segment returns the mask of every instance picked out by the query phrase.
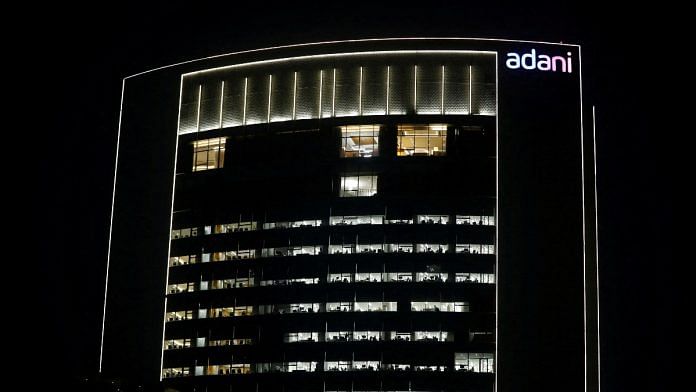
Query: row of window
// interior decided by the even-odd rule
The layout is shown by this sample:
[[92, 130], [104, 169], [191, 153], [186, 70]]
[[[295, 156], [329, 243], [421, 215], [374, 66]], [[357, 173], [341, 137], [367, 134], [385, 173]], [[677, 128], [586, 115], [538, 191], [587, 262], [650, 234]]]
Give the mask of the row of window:
[[[197, 319], [234, 317], [274, 314], [312, 313], [331, 312], [397, 312], [397, 301], [346, 301], [345, 302], [305, 303], [256, 305], [245, 305], [199, 309], [195, 314]], [[448, 312], [461, 313], [470, 311], [469, 303], [465, 301], [410, 301], [410, 310], [414, 312]], [[189, 310], [167, 312], [167, 321], [194, 320], [194, 310]]]
[[[421, 125], [405, 124], [397, 126], [397, 156], [446, 156], [447, 124], [429, 124]], [[381, 125], [355, 125], [341, 126], [341, 148], [340, 157], [345, 158], [367, 158], [379, 155], [379, 134]], [[208, 139], [193, 141], [193, 168], [194, 172], [224, 167], [224, 161], [226, 137]]]
[[[359, 225], [404, 224], [450, 224], [450, 215], [425, 214], [427, 215], [417, 215], [415, 219], [385, 219], [384, 215], [359, 215], [331, 216], [328, 221], [330, 226]], [[241, 221], [237, 222], [203, 226], [203, 235], [218, 234], [247, 231], [256, 231], [258, 227], [257, 221]], [[318, 219], [310, 220], [284, 221], [263, 223], [262, 228], [266, 230], [305, 227], [318, 227], [323, 225], [322, 220]], [[476, 215], [456, 215], [454, 221], [455, 225], [476, 225], [495, 226], [494, 216]], [[171, 239], [195, 237], [200, 234], [197, 226], [192, 228], [183, 228], [172, 230]]]
[[[454, 353], [454, 366], [442, 364], [434, 364], [430, 365], [406, 363], [387, 363], [380, 360], [339, 360], [323, 361], [323, 367], [319, 361], [302, 361], [259, 363], [254, 364], [246, 363], [236, 363], [201, 366], [194, 367], [194, 376], [211, 375], [249, 374], [254, 373], [305, 372], [314, 372], [323, 368], [323, 371], [446, 371], [454, 370], [481, 373], [494, 373], [494, 353]], [[177, 368], [163, 368], [163, 378], [191, 376], [191, 367], [179, 367]]]
[[[382, 253], [418, 253], [431, 253], [436, 254], [453, 253], [448, 244], [433, 244], [392, 243], [388, 244], [335, 244], [328, 247], [329, 254], [359, 254]], [[170, 267], [191, 264], [212, 262], [234, 260], [253, 259], [257, 258], [257, 249], [240, 249], [208, 253], [203, 253], [199, 259], [198, 255], [170, 256]], [[302, 255], [321, 255], [326, 254], [324, 245], [307, 245], [303, 246], [294, 246], [262, 248], [260, 254], [261, 258], [297, 256]], [[455, 244], [454, 253], [463, 254], [479, 254], [490, 255], [495, 254], [495, 246], [491, 244]]]
[[348, 331], [304, 332], [293, 332], [285, 334], [284, 339], [285, 343], [312, 342], [337, 342], [360, 341], [398, 341], [402, 342], [423, 341], [450, 342], [454, 340], [454, 333], [446, 331], [416, 331], [410, 332], [388, 331], [358, 331], [346, 330]]
[[[389, 341], [410, 342], [422, 341], [439, 342], [450, 342], [454, 340], [454, 333], [446, 331], [417, 331], [409, 332], [389, 331], [385, 332], [381, 331], [356, 331], [348, 330], [346, 331], [332, 331], [320, 332], [316, 331], [296, 332], [285, 333], [283, 339], [285, 343], [318, 342], [333, 342], [366, 341], [371, 342], [389, 340]], [[195, 347], [211, 347], [245, 345], [249, 345], [253, 344], [253, 338], [242, 338], [211, 340], [206, 343], [206, 338], [197, 338], [195, 339], [171, 339], [165, 340], [165, 350], [180, 349]]]
[[[373, 283], [386, 282], [446, 282], [495, 284], [495, 275], [491, 273], [456, 273], [452, 274], [445, 272], [367, 272], [363, 273], [328, 273], [326, 283], [342, 283], [365, 282]], [[172, 294], [188, 292], [223, 289], [254, 287], [316, 284], [320, 283], [319, 278], [303, 278], [269, 279], [258, 281], [252, 276], [210, 280], [202, 280], [198, 285], [194, 282], [168, 284], [168, 293]]]

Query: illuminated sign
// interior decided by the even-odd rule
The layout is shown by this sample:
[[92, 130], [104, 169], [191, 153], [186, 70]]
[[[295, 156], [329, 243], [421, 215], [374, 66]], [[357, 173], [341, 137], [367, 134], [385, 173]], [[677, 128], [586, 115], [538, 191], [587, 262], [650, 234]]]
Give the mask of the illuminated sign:
[[550, 71], [555, 72], [559, 71], [565, 73], [572, 73], [572, 58], [571, 52], [567, 52], [567, 57], [559, 56], [551, 56], [543, 54], [537, 55], [536, 50], [532, 49], [529, 53], [523, 53], [522, 55], [512, 52], [507, 54], [506, 65], [508, 69], [517, 69], [522, 68], [528, 70]]

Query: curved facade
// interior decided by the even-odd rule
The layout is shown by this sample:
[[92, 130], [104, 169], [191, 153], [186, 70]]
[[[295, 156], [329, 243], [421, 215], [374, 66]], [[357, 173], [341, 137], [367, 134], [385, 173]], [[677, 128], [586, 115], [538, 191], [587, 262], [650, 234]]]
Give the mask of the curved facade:
[[[580, 51], [576, 46], [487, 40], [407, 39], [323, 43], [240, 53], [185, 63], [125, 80], [121, 133], [132, 146], [121, 185], [137, 195], [120, 203], [117, 180], [110, 266], [127, 259], [140, 278], [166, 289], [159, 319], [159, 328], [151, 321], [152, 304], [142, 319], [142, 326], [161, 331], [158, 374], [166, 386], [183, 391], [484, 391], [538, 388], [564, 378], [570, 390], [586, 390], [594, 378], [588, 354], [587, 234], [582, 119], [579, 74], [571, 68]], [[513, 48], [561, 52], [549, 60], [548, 71], [523, 59], [519, 70], [508, 61]], [[114, 367], [127, 348], [109, 348], [109, 335], [118, 342], [127, 326], [111, 333], [106, 316], [104, 359]], [[175, 171], [166, 189], [158, 169]], [[543, 97], [544, 90], [564, 92], [555, 98]], [[547, 107], [534, 107], [533, 99], [540, 99]], [[133, 234], [132, 229], [150, 234], [144, 238]], [[149, 161], [154, 170], [142, 174]], [[159, 200], [169, 200], [165, 211]]]

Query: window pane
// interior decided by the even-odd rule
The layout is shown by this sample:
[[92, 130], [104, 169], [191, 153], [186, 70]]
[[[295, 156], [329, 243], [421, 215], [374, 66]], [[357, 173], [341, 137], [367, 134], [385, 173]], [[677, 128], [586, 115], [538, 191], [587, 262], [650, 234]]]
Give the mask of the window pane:
[[193, 148], [194, 152], [193, 159], [193, 171], [199, 171], [218, 168], [222, 168], [224, 161], [225, 144], [226, 138], [213, 138], [211, 139], [199, 140], [193, 142]]
[[397, 143], [398, 147], [397, 156], [444, 156], [446, 152], [446, 145], [447, 125], [443, 124], [417, 125], [398, 125]]
[[379, 152], [379, 125], [355, 125], [353, 126], [345, 126], [341, 127], [342, 148], [341, 157], [367, 157], [378, 156]]

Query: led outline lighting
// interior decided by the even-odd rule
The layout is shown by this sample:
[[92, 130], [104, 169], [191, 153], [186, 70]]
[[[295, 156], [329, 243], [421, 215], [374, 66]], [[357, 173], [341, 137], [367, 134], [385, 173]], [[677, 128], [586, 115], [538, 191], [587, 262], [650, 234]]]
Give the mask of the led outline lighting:
[[418, 69], [417, 65], [414, 65], [414, 86], [413, 84], [414, 90], [414, 112], [417, 113], [417, 83]]
[[584, 138], [584, 118], [582, 72], [582, 63], [581, 48], [578, 46], [580, 104], [581, 152], [581, 177], [582, 185], [581, 189], [582, 195], [582, 216], [583, 228], [582, 232], [583, 240], [583, 328], [584, 350], [584, 391], [588, 392], [588, 363], [587, 340], [587, 292], [586, 249], [586, 221], [585, 198], [585, 173]]
[[293, 87], [293, 99], [292, 116], [292, 120], [296, 120], [296, 103], [297, 83], [297, 73], [295, 70], [294, 74]]
[[247, 90], [247, 86], [249, 86], [249, 78], [244, 78], [244, 101], [242, 104], [242, 125], [246, 125], [246, 102]]
[[[163, 376], [163, 361], [165, 341], [166, 322], [167, 314], [167, 290], [169, 274], [169, 261], [171, 257], [171, 239], [173, 224], [173, 215], [176, 181], [176, 172], [178, 157], [178, 151], [179, 137], [177, 134], [175, 145], [175, 149], [173, 175], [172, 195], [171, 200], [170, 219], [169, 232], [168, 247], [166, 263], [166, 272], [164, 292], [164, 305], [163, 318], [162, 337], [159, 380], [161, 383]], [[183, 85], [184, 79], [182, 74], [180, 81], [180, 90], [179, 107], [181, 106], [183, 91]], [[180, 125], [181, 117], [181, 111], [179, 108], [177, 122], [177, 129]]]
[[387, 72], [386, 89], [387, 89], [386, 94], [386, 104], [385, 115], [389, 115], [390, 114], [389, 107], [390, 99], [389, 101], [390, 95], [390, 67], [388, 64], [387, 68]]
[[441, 88], [441, 115], [445, 115], [444, 104], [445, 80], [445, 67], [446, 66], [442, 65], [442, 69]]
[[225, 83], [224, 79], [221, 83], [221, 93], [220, 106], [219, 125], [220, 128], [223, 128], [223, 115], [224, 99]]
[[[472, 89], [473, 91], [473, 74], [472, 65], [469, 65], [468, 74], [469, 72], [469, 87], [468, 91], [469, 109], [469, 115], [473, 115]], [[497, 59], [497, 54], [496, 57]]]
[[358, 115], [362, 116], [362, 100], [363, 80], [363, 68], [361, 65], [359, 68], [360, 72], [359, 81], [359, 100]]
[[318, 117], [319, 119], [323, 118], [323, 112], [322, 114], [323, 108], [322, 102], [323, 88], [323, 70], [324, 69], [320, 70], [320, 75], [319, 94], [319, 103], [318, 107], [319, 111], [319, 115]]
[[336, 68], [333, 68], [333, 72], [332, 89], [332, 117], [335, 117], [335, 105], [336, 85]]
[[[500, 211], [499, 206], [499, 161], [500, 157], [499, 150], [499, 144], [500, 132], [498, 119], [500, 115], [498, 100], [499, 79], [498, 56], [498, 52], [495, 53], [496, 75], [496, 108], [495, 112], [496, 132], [496, 198], [495, 221], [495, 295], [496, 299], [495, 318], [495, 351], [494, 364], [495, 368], [494, 385], [494, 392], [498, 391], [498, 364], [499, 360], [498, 353], [498, 348], [499, 342], [498, 335], [499, 313], [498, 309], [499, 301], [499, 255], [500, 251], [499, 240]], [[469, 105], [471, 108], [471, 101]]]
[[[402, 54], [445, 54], [449, 53], [466, 54], [493, 54], [498, 52], [487, 50], [459, 50], [453, 49], [451, 50], [391, 50], [379, 51], [357, 52], [349, 52], [325, 54], [301, 56], [290, 57], [251, 62], [228, 65], [228, 66], [212, 68], [183, 74], [184, 77], [189, 77], [226, 69], [280, 62], [285, 62], [297, 60], [318, 59], [318, 58], [354, 56], [367, 55]], [[332, 113], [331, 117], [336, 117], [335, 110], [336, 86], [336, 73], [337, 69], [333, 67], [332, 102]], [[414, 65], [414, 110], [417, 114], [417, 65]], [[181, 132], [178, 134], [187, 134], [192, 132]], [[245, 86], [248, 79], [248, 77], [245, 77]], [[245, 122], [241, 125], [247, 125]], [[245, 100], [247, 95], [245, 92]]]
[[598, 392], [601, 392], [601, 374], [600, 325], [600, 312], [599, 289], [599, 252], [598, 219], [598, 206], [597, 183], [597, 169], [596, 136], [596, 124], [595, 107], [593, 104], [592, 109], [593, 133], [593, 152], [594, 174], [594, 190], [595, 212], [595, 249], [596, 253], [595, 257], [596, 287], [597, 326], [597, 382]]
[[559, 46], [578, 47], [581, 45], [575, 44], [560, 43], [545, 41], [521, 40], [498, 38], [460, 37], [393, 37], [391, 38], [384, 38], [345, 40], [323, 41], [308, 43], [285, 45], [227, 53], [199, 58], [158, 67], [127, 76], [126, 79], [167, 68], [229, 56], [247, 54], [261, 52], [269, 52], [275, 50], [304, 47], [312, 47], [324, 45], [332, 45], [350, 43], [361, 43], [391, 41], [425, 41], [429, 40], [436, 41], [480, 41], [498, 43], [524, 43]]
[[267, 117], [267, 123], [270, 123], [271, 117], [271, 109], [272, 89], [272, 74], [270, 74], [268, 80], [268, 96]]
[[118, 168], [118, 162], [120, 143], [121, 128], [123, 112], [123, 107], [125, 84], [126, 78], [122, 79], [121, 103], [120, 101], [119, 117], [117, 137], [117, 145], [115, 157], [115, 162], [113, 186], [110, 218], [109, 235], [107, 254], [107, 259], [104, 296], [102, 322], [102, 326], [100, 344], [99, 367], [99, 373], [102, 373], [103, 356], [104, 338], [105, 328], [106, 308], [108, 288], [109, 273], [111, 250], [113, 223], [115, 200], [116, 183]]
[[[196, 126], [196, 132], [200, 132], [200, 122], [201, 104], [202, 88], [202, 84], [199, 84], [198, 92], [197, 105]], [[178, 124], [177, 128], [180, 129], [180, 124]]]

